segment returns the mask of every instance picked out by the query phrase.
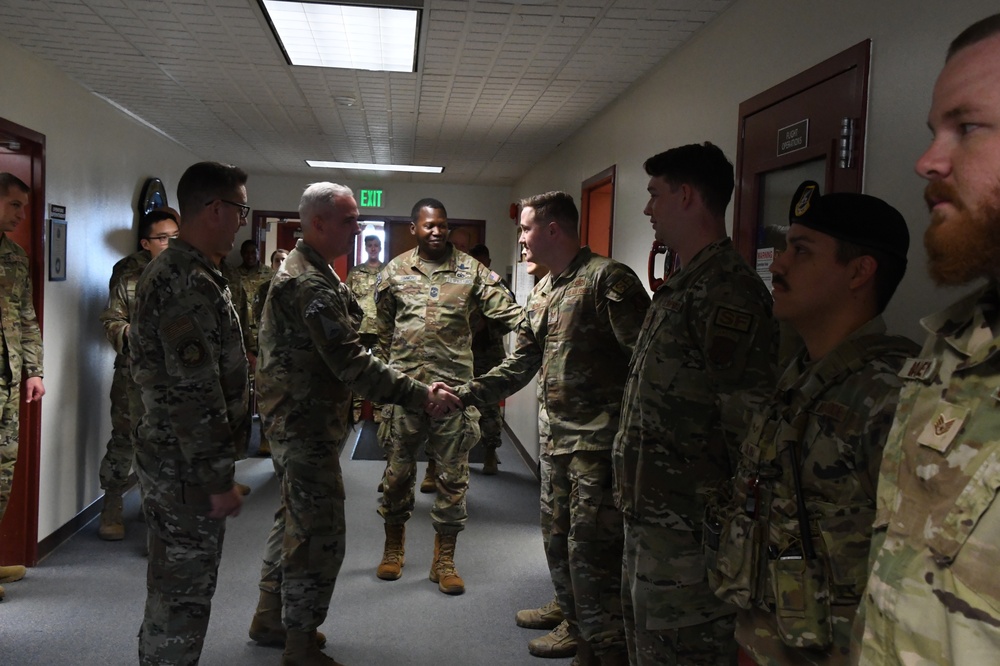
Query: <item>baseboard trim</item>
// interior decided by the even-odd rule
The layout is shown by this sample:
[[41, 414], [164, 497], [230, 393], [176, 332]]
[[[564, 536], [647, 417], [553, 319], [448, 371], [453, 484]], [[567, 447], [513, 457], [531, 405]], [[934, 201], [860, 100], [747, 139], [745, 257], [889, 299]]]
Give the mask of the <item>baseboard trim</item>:
[[[38, 558], [39, 562], [80, 531], [93, 520], [99, 516], [103, 505], [103, 494], [79, 513], [59, 528], [41, 540], [38, 545]], [[129, 482], [125, 492], [131, 489], [138, 482], [134, 473], [129, 476]]]
[[533, 459], [524, 446], [509, 426], [506, 421], [503, 421], [503, 428], [515, 449], [535, 478], [540, 482], [540, 473], [539, 464]]

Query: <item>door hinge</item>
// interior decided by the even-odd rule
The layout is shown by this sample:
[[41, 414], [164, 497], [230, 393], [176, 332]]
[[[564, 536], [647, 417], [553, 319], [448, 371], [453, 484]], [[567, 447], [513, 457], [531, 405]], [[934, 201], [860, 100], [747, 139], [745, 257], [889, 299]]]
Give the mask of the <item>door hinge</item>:
[[854, 151], [856, 119], [844, 117], [841, 121], [838, 167], [842, 169], [849, 169], [854, 167], [855, 152]]

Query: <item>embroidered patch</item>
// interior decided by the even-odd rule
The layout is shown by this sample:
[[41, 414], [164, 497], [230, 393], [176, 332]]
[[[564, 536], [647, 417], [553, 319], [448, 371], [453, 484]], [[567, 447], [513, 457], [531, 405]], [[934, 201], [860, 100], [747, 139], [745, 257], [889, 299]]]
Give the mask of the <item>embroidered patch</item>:
[[929, 358], [925, 359], [919, 358], [909, 358], [904, 364], [897, 376], [903, 379], [923, 381], [928, 382], [936, 376], [940, 363], [938, 359]]
[[437, 286], [432, 286], [430, 289], [430, 297], [433, 299], [437, 299], [439, 296], [439, 287]]
[[180, 362], [184, 366], [190, 368], [195, 368], [203, 365], [208, 356], [207, 352], [201, 340], [197, 339], [189, 339], [182, 342], [175, 348]]
[[822, 401], [818, 403], [813, 411], [817, 414], [823, 416], [839, 421], [843, 421], [848, 414], [849, 410], [847, 406], [841, 403], [829, 401]]
[[682, 311], [683, 307], [683, 303], [676, 300], [671, 299], [664, 302], [664, 307], [669, 310], [674, 312], [678, 312]]
[[961, 430], [970, 411], [969, 408], [949, 403], [942, 400], [929, 421], [924, 427], [917, 439], [918, 443], [942, 453], [946, 453], [957, 435]]
[[194, 331], [195, 327], [194, 323], [189, 316], [183, 316], [168, 324], [163, 330], [163, 334], [167, 341], [173, 341], [178, 339], [185, 335]]
[[745, 333], [749, 332], [753, 323], [753, 315], [724, 307], [718, 307], [715, 318], [715, 324], [727, 328]]

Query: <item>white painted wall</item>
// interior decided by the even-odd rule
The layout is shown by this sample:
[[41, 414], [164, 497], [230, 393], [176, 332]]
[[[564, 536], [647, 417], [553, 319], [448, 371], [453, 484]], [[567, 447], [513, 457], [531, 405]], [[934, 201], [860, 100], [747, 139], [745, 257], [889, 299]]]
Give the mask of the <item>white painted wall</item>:
[[[913, 172], [913, 164], [929, 142], [926, 120], [933, 83], [943, 63], [947, 44], [967, 25], [997, 11], [996, 0], [970, 0], [954, 3], [902, 0], [846, 0], [804, 3], [794, 0], [739, 0], [630, 90], [514, 185], [514, 198], [559, 188], [579, 196], [581, 181], [616, 163], [617, 167], [614, 254], [643, 277], [652, 234], [643, 213], [648, 178], [641, 167], [647, 157], [675, 146], [708, 140], [718, 144], [735, 163], [739, 103], [865, 39], [872, 38], [871, 88], [864, 191], [893, 203], [907, 219], [911, 231], [910, 268], [886, 315], [892, 330], [921, 340], [917, 319], [955, 299], [956, 291], [936, 288], [927, 277], [921, 239], [929, 218], [922, 202], [922, 181]], [[508, 401], [507, 420], [521, 441], [529, 444], [537, 437], [536, 406], [533, 388]]]
[[46, 135], [46, 201], [67, 207], [67, 281], [45, 283], [43, 339], [46, 395], [42, 404], [40, 478], [39, 539], [49, 535], [100, 496], [98, 469], [110, 433], [109, 398], [114, 353], [97, 318], [106, 305], [111, 268], [118, 259], [134, 250], [136, 241], [136, 202], [146, 177], [161, 177], [174, 204], [176, 184], [184, 169], [196, 159], [192, 154], [126, 116], [77, 85], [49, 65], [0, 38], [0, 117]]

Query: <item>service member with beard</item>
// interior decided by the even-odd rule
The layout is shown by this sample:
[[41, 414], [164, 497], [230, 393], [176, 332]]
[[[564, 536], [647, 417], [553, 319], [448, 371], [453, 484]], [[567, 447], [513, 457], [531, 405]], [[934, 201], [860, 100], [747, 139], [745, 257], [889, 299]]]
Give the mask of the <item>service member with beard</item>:
[[1000, 17], [999, 13], [970, 26], [951, 44], [943, 71], [936, 82], [928, 121], [934, 138], [915, 168], [928, 182], [925, 196], [933, 217], [925, 236], [930, 274], [939, 285], [961, 285], [983, 277], [987, 283], [943, 311], [921, 320], [929, 335], [919, 357], [908, 361], [900, 373], [904, 385], [880, 471], [872, 555], [873, 568], [855, 629], [863, 629], [863, 639], [855, 642], [862, 664], [929, 663], [938, 664], [995, 664], [1000, 650], [1000, 576], [996, 575], [1000, 552], [1000, 501], [994, 501], [1000, 484], [1000, 295], [997, 282], [1000, 275]]

